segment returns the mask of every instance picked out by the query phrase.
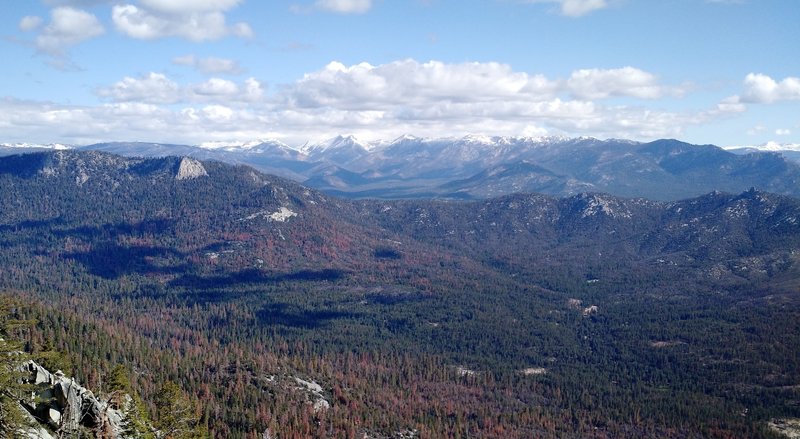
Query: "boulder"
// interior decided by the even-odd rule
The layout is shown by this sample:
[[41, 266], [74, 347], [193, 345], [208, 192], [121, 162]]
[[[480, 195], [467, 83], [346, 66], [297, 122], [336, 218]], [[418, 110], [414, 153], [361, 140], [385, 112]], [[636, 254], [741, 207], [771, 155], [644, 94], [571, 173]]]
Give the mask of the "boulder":
[[[29, 437], [38, 437], [47, 438], [51, 437], [44, 426], [69, 436], [77, 433], [82, 426], [92, 430], [102, 430], [111, 433], [111, 437], [121, 437], [123, 426], [126, 421], [122, 411], [111, 408], [107, 402], [101, 401], [89, 390], [79, 385], [75, 380], [65, 376], [61, 373], [52, 374], [44, 368], [33, 361], [29, 361], [23, 365], [24, 370], [31, 373], [27, 383], [36, 385], [36, 390], [30, 399], [21, 404], [41, 425], [22, 432]], [[126, 395], [125, 403], [130, 404], [131, 398]]]

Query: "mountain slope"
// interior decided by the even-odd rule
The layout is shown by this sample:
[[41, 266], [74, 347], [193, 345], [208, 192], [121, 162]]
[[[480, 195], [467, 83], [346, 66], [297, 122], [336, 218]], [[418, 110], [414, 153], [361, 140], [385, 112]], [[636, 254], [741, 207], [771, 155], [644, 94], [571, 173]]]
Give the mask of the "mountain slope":
[[[297, 435], [384, 436], [416, 429], [427, 436], [540, 437], [703, 437], [718, 433], [736, 437], [770, 437], [761, 429], [771, 417], [796, 415], [796, 395], [786, 388], [800, 383], [800, 296], [800, 200], [753, 189], [735, 194], [715, 192], [683, 201], [664, 202], [587, 192], [564, 197], [523, 193], [476, 201], [396, 200], [345, 200], [246, 167], [186, 158], [127, 158], [97, 151], [58, 151], [0, 158], [0, 290], [29, 292], [69, 315], [78, 316], [108, 333], [100, 339], [77, 323], [53, 322], [66, 327], [50, 336], [83, 367], [75, 373], [82, 382], [91, 382], [91, 356], [120, 362], [140, 373], [137, 390], [147, 401], [169, 379], [195, 392], [211, 432], [220, 437], [269, 432], [283, 436]], [[689, 169], [675, 162], [686, 146], [667, 144], [645, 145], [647, 161], [667, 161], [659, 172], [685, 176]], [[594, 150], [588, 163], [616, 163], [601, 143], [583, 139], [572, 146]], [[534, 172], [558, 179], [543, 166], [522, 162], [521, 169], [496, 167], [503, 178]], [[562, 169], [580, 162], [554, 156]], [[98, 343], [71, 341], [75, 334]], [[643, 146], [619, 144], [620, 151]], [[314, 408], [320, 397], [330, 406]]]
[[[362, 142], [352, 136], [339, 136], [323, 142], [292, 147], [276, 140], [258, 141], [241, 144], [213, 143], [198, 147], [144, 143], [110, 143], [85, 146], [80, 150], [99, 150], [132, 157], [161, 157], [169, 155], [185, 155], [201, 160], [215, 160], [236, 164], [247, 164], [267, 173], [282, 176], [336, 195], [352, 198], [427, 198], [482, 199], [518, 192], [539, 192], [560, 196], [590, 191], [667, 201], [693, 197], [715, 190], [737, 193], [754, 187], [760, 190], [800, 197], [800, 166], [785, 152], [727, 151], [711, 145], [694, 145], [667, 139], [644, 143], [616, 139], [500, 137], [473, 136], [432, 139], [404, 136], [389, 142]], [[21, 148], [7, 148], [6, 154], [18, 152]]]

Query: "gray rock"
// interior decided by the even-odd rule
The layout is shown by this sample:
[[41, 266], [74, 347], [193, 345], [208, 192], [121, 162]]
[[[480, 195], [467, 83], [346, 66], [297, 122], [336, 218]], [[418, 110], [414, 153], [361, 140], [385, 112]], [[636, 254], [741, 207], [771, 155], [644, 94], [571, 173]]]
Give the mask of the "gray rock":
[[55, 381], [53, 375], [48, 371], [33, 361], [28, 361], [24, 367], [32, 374], [30, 381], [31, 383], [36, 385], [43, 384], [53, 384]]
[[[81, 427], [109, 432], [112, 438], [122, 437], [123, 427], [126, 421], [122, 410], [117, 410], [109, 406], [107, 402], [99, 400], [91, 391], [81, 386], [75, 380], [58, 373], [54, 374], [32, 361], [23, 364], [23, 370], [30, 372], [28, 383], [36, 385], [37, 389], [29, 400], [21, 404], [41, 425], [20, 432], [24, 437], [48, 439], [52, 437], [44, 426], [70, 437], [79, 431]], [[130, 404], [132, 399], [126, 395], [123, 408]]]
[[62, 430], [68, 433], [77, 432], [81, 423], [83, 402], [81, 398], [79, 387], [73, 380], [62, 379], [54, 385], [56, 406], [62, 413], [62, 422], [61, 426]]
[[197, 160], [187, 157], [183, 157], [179, 164], [176, 179], [181, 180], [192, 179], [200, 177], [207, 176], [207, 172], [203, 166], [202, 163]]

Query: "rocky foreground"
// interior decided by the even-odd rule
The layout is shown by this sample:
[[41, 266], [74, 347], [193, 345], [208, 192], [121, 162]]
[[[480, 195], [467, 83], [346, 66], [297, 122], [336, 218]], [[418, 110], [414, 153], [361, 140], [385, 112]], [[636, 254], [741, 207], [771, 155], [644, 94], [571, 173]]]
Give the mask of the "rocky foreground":
[[125, 413], [132, 401], [129, 395], [112, 395], [105, 399], [101, 399], [71, 378], [66, 376], [60, 371], [52, 373], [32, 360], [23, 364], [24, 371], [30, 372], [25, 384], [31, 384], [34, 389], [29, 399], [22, 401], [21, 405], [30, 416], [31, 427], [20, 433], [23, 437], [45, 439], [57, 437], [76, 437], [82, 432], [94, 432], [97, 437], [112, 438], [122, 437], [127, 423]]

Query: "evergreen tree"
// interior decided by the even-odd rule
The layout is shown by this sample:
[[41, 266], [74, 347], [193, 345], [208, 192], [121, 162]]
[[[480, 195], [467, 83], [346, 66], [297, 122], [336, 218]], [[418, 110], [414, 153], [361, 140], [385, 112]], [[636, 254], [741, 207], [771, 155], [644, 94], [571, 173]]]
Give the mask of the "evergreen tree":
[[194, 404], [190, 400], [176, 383], [168, 380], [155, 396], [155, 401], [157, 420], [155, 425], [159, 432], [159, 438], [170, 439], [185, 439], [203, 437], [205, 436], [198, 426], [198, 421]]
[[11, 299], [5, 296], [0, 296], [0, 438], [15, 437], [19, 430], [26, 426], [26, 418], [19, 403], [27, 390], [27, 386], [22, 384], [25, 373], [20, 369], [21, 364], [29, 358], [22, 352], [20, 344], [12, 341], [9, 338], [12, 328], [25, 323], [12, 318], [11, 313], [13, 306]]
[[127, 438], [138, 439], [150, 439], [154, 438], [153, 429], [150, 423], [145, 405], [139, 396], [133, 391], [130, 376], [127, 369], [122, 365], [116, 365], [108, 374], [105, 379], [106, 389], [109, 393], [109, 401], [111, 406], [122, 411], [124, 416], [123, 432], [123, 436]]

